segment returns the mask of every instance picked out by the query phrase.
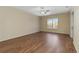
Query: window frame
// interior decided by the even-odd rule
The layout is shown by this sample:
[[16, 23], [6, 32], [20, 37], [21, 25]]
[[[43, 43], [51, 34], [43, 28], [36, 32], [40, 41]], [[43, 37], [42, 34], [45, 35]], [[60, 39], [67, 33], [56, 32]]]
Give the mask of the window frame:
[[[55, 30], [58, 29], [59, 19], [58, 17], [53, 17], [55, 18], [51, 18], [47, 19], [47, 29], [55, 29]], [[54, 27], [53, 24], [53, 19], [57, 19], [57, 28], [52, 28]], [[52, 20], [52, 24], [51, 28], [49, 28], [48, 24], [48, 20]]]

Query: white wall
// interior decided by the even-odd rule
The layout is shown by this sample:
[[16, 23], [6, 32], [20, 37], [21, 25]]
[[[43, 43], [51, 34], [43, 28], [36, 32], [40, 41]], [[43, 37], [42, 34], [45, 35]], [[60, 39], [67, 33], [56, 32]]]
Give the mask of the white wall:
[[10, 7], [0, 7], [0, 41], [2, 41], [13, 38], [25, 35], [37, 32], [39, 31], [39, 17], [35, 16], [20, 10]]
[[79, 7], [75, 7], [74, 10], [74, 41], [73, 42], [75, 47], [78, 53], [79, 51]]

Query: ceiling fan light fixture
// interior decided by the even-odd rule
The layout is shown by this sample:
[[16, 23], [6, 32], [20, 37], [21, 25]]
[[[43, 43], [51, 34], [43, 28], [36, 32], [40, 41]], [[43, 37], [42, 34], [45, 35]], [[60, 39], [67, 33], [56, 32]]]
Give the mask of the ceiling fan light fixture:
[[40, 7], [40, 14], [45, 15], [51, 10], [47, 10], [43, 7]]

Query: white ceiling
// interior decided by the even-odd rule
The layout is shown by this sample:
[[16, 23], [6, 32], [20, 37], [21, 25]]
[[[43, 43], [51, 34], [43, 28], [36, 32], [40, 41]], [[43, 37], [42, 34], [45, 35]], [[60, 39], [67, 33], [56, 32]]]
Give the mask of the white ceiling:
[[[70, 11], [72, 7], [66, 6], [16, 6], [15, 8], [25, 11], [37, 16], [43, 16], [55, 14], [62, 13]], [[45, 14], [44, 15], [40, 13], [41, 9], [40, 7], [44, 7], [44, 10], [48, 10], [50, 11]]]

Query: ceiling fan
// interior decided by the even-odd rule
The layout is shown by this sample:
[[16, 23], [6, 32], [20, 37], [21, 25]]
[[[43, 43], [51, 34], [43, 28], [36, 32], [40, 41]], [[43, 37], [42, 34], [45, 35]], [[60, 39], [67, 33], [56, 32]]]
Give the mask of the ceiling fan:
[[50, 12], [50, 10], [45, 8], [46, 7], [40, 7], [40, 14], [45, 15], [49, 12]]

